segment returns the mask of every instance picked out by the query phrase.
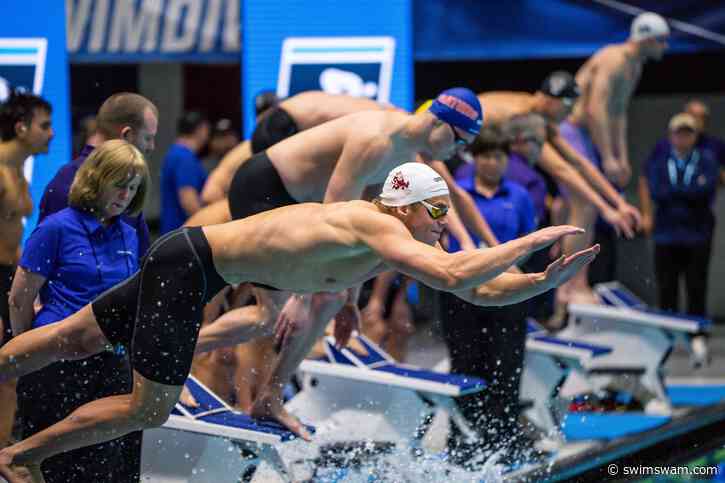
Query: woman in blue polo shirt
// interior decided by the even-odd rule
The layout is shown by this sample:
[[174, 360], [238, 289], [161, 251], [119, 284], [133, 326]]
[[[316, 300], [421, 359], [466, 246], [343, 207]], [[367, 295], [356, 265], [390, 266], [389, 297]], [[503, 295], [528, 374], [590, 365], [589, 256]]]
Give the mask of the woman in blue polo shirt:
[[[476, 460], [475, 455], [484, 450], [506, 449], [509, 457], [518, 458], [528, 442], [523, 437], [517, 423], [519, 411], [519, 384], [522, 370], [526, 330], [527, 303], [495, 308], [478, 307], [443, 292], [441, 299], [443, 336], [449, 349], [451, 364], [451, 372], [480, 377], [488, 382], [486, 392], [457, 398], [457, 403], [463, 416], [471, 423], [471, 427], [480, 429], [480, 440], [472, 444], [465, 442], [459, 433], [452, 431], [449, 440], [452, 460], [465, 466]], [[497, 239], [503, 243], [527, 234], [536, 228], [535, 212], [532, 200], [525, 188], [502, 177], [507, 170], [509, 146], [498, 129], [483, 128], [469, 149], [475, 160], [475, 175], [459, 181], [460, 186], [470, 193], [483, 217], [487, 220]], [[451, 237], [448, 251], [459, 251], [458, 241]]]
[[[136, 231], [121, 220], [119, 215], [137, 213], [141, 210], [149, 184], [149, 172], [142, 154], [132, 145], [122, 140], [112, 140], [104, 143], [93, 151], [77, 172], [69, 193], [69, 207], [46, 218], [32, 233], [26, 243], [10, 294], [12, 323], [16, 334], [56, 322], [74, 313], [106, 290], [132, 275], [138, 268], [138, 243]], [[130, 372], [126, 358], [114, 352], [106, 352], [84, 360], [60, 362], [20, 379], [18, 385], [19, 413], [25, 438], [55, 423], [83, 404], [102, 397], [131, 392]], [[43, 461], [42, 469], [47, 482], [110, 482], [136, 481], [132, 475], [137, 471], [125, 464], [122, 451], [123, 439], [68, 452]], [[36, 314], [33, 305], [38, 295], [42, 306]]]
[[713, 152], [698, 145], [697, 122], [689, 113], [679, 113], [670, 120], [668, 142], [661, 148], [656, 148], [647, 161], [645, 167], [645, 176], [641, 177], [639, 185], [643, 216], [643, 228], [647, 234], [652, 234], [655, 242], [655, 267], [660, 307], [665, 310], [678, 311], [679, 278], [684, 278], [687, 298], [687, 312], [693, 315], [706, 316], [706, 297], [711, 245], [715, 224], [715, 217], [712, 207], [719, 179], [719, 164]]

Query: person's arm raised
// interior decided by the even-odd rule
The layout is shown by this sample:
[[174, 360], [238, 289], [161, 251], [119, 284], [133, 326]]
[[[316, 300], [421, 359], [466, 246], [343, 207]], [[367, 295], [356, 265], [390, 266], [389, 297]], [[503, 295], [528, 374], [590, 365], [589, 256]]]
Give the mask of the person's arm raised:
[[528, 235], [491, 248], [463, 251], [451, 254], [415, 240], [404, 225], [392, 216], [377, 214], [367, 217], [366, 223], [359, 223], [357, 230], [362, 241], [366, 244], [391, 268], [399, 271], [435, 289], [446, 291], [455, 291], [469, 289], [481, 284], [499, 275], [534, 251], [547, 247], [566, 235], [583, 233], [583, 229], [565, 225], [550, 227], [534, 232]]

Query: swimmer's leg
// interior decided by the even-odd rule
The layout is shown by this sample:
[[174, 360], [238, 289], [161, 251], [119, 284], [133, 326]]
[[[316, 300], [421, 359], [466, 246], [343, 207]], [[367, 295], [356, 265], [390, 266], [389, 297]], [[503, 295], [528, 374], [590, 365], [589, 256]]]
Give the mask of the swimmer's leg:
[[294, 325], [272, 370], [271, 376], [253, 406], [251, 415], [255, 417], [275, 419], [292, 431], [305, 439], [310, 440], [310, 435], [301, 423], [284, 409], [282, 394], [284, 386], [290, 379], [302, 360], [306, 357], [315, 343], [323, 335], [327, 325], [343, 306], [347, 299], [347, 291], [338, 293], [317, 293], [310, 296], [309, 324]]
[[254, 292], [258, 304], [234, 309], [224, 314], [212, 323], [202, 328], [198, 337], [195, 353], [199, 354], [223, 347], [234, 345], [272, 334], [277, 317], [287, 300], [291, 296], [290, 292], [267, 290], [255, 287]]
[[[565, 255], [570, 255], [591, 246], [593, 239], [594, 228], [598, 213], [595, 207], [587, 201], [575, 195], [570, 195], [568, 204], [569, 212], [569, 218], [568, 223], [586, 230], [582, 235], [575, 237], [565, 237], [562, 242], [562, 250]], [[597, 303], [598, 300], [588, 282], [588, 266], [585, 266], [557, 290], [557, 304], [567, 304], [572, 302], [589, 303]]]
[[131, 432], [161, 426], [168, 418], [181, 392], [181, 386], [166, 385], [149, 380], [134, 370], [134, 386], [131, 394], [102, 398], [79, 407], [63, 420], [28, 438], [0, 451], [0, 463], [6, 472], [9, 465], [35, 465], [52, 456], [63, 452], [115, 439]]
[[14, 338], [0, 350], [0, 381], [5, 381], [25, 375], [38, 370], [60, 360], [77, 360], [92, 356], [102, 351], [108, 347], [109, 343], [98, 325], [90, 304], [60, 322], [28, 331]]

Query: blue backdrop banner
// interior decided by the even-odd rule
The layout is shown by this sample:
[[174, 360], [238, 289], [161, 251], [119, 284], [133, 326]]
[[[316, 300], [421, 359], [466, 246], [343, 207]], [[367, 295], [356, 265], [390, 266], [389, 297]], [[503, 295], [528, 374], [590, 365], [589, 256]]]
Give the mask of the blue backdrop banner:
[[275, 90], [284, 97], [308, 90], [315, 90], [369, 97], [408, 109], [413, 106], [412, 0], [388, 0], [382, 4], [377, 0], [360, 0], [353, 2], [342, 2], [335, 0], [319, 0], [312, 2], [301, 0], [289, 0], [283, 3], [254, 0], [244, 0], [242, 10], [243, 53], [242, 59], [243, 120], [246, 136], [250, 135], [254, 125], [254, 96], [262, 90]]
[[415, 46], [415, 60], [461, 60], [586, 57], [605, 44], [624, 41], [628, 37], [631, 21], [640, 9], [657, 12], [672, 22], [671, 52], [682, 53], [713, 49], [722, 49], [725, 42], [725, 5], [721, 2], [707, 2], [700, 0], [659, 1], [653, 0], [623, 2], [608, 0], [511, 0], [498, 2], [474, 0], [419, 0], [414, 3]]
[[163, 61], [203, 62], [238, 62], [240, 45], [239, 18], [239, 0], [67, 0], [68, 50], [71, 62], [140, 62]]
[[60, 167], [69, 161], [71, 156], [70, 141], [69, 87], [66, 49], [65, 44], [65, 21], [64, 1], [24, 0], [3, 2], [2, 12], [5, 20], [0, 28], [0, 102], [6, 98], [11, 88], [25, 89], [42, 96], [52, 104], [53, 110], [52, 121], [55, 134], [48, 154], [29, 158], [25, 165], [25, 173], [30, 182], [31, 193], [34, 203], [33, 214], [26, 224], [26, 236], [35, 225], [38, 204], [44, 188]]

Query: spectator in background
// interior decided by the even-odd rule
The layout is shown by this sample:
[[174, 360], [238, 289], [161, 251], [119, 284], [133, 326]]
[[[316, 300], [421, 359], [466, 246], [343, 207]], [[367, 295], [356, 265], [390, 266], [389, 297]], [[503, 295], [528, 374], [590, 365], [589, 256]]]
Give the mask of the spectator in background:
[[[29, 216], [32, 211], [32, 202], [28, 184], [23, 174], [24, 162], [29, 156], [48, 152], [49, 145], [54, 135], [51, 120], [52, 109], [50, 104], [38, 96], [21, 92], [12, 92], [0, 109], [0, 305], [0, 348], [12, 338], [9, 310], [8, 296], [20, 251], [23, 232], [23, 217]], [[9, 444], [15, 415], [16, 400], [15, 381], [0, 382], [0, 449]]]
[[[452, 430], [449, 446], [453, 460], [465, 465], [472, 463], [472, 456], [482, 450], [489, 451], [507, 447], [510, 456], [517, 456], [525, 443], [518, 425], [519, 401], [519, 386], [523, 362], [528, 304], [523, 303], [497, 308], [478, 307], [443, 292], [441, 299], [443, 335], [450, 352], [451, 372], [481, 377], [490, 383], [485, 392], [458, 398], [457, 403], [471, 427], [479, 431], [480, 440], [472, 444], [463, 441], [459, 432]], [[531, 232], [536, 228], [534, 207], [529, 195], [522, 186], [502, 178], [507, 169], [509, 147], [498, 129], [484, 127], [469, 149], [475, 160], [475, 175], [461, 182], [461, 187], [470, 193], [481, 213], [488, 222], [498, 240], [503, 243]], [[451, 236], [449, 251], [459, 251], [459, 242]], [[471, 234], [477, 244], [476, 235]]]
[[[96, 117], [97, 129], [75, 159], [61, 167], [46, 187], [40, 202], [40, 209], [38, 223], [42, 222], [46, 217], [68, 207], [68, 196], [71, 185], [77, 172], [85, 160], [96, 147], [108, 140], [122, 139], [131, 143], [146, 156], [150, 155], [155, 147], [155, 137], [157, 133], [159, 115], [156, 106], [145, 97], [135, 93], [124, 92], [112, 95], [101, 106]], [[135, 216], [123, 215], [123, 221], [137, 231], [138, 251], [140, 257], [144, 255], [150, 244], [149, 230], [143, 215], [140, 213]]]
[[702, 149], [708, 149], [712, 151], [719, 164], [721, 169], [725, 169], [725, 141], [707, 133], [707, 122], [709, 118], [709, 107], [702, 101], [697, 99], [693, 99], [686, 104], [684, 110], [694, 118], [697, 124], [698, 138], [698, 147]]
[[712, 208], [719, 177], [719, 164], [711, 150], [698, 143], [699, 122], [689, 114], [680, 112], [670, 120], [667, 149], [656, 148], [646, 162], [643, 175], [639, 181], [639, 192], [643, 215], [643, 228], [646, 234], [653, 235], [655, 246], [655, 266], [660, 308], [667, 310], [678, 311], [679, 279], [684, 276], [687, 298], [687, 313], [705, 317], [708, 274], [712, 238], [716, 220]]
[[[17, 270], [10, 295], [11, 320], [15, 334], [54, 323], [74, 313], [103, 292], [132, 275], [139, 267], [137, 231], [122, 220], [121, 214], [139, 212], [143, 206], [145, 195], [149, 187], [149, 173], [143, 155], [130, 143], [120, 140], [110, 140], [97, 147], [77, 172], [69, 193], [68, 207], [44, 219], [30, 235]], [[19, 379], [17, 390], [19, 415], [24, 439], [58, 422], [80, 406], [99, 398], [131, 392], [130, 370], [125, 358], [113, 352], [108, 351], [82, 360], [60, 361]], [[41, 468], [47, 483], [120, 482], [138, 481], [140, 459], [128, 459], [125, 445], [128, 437], [136, 438], [130, 434], [114, 441], [62, 453], [43, 461]], [[39, 295], [43, 308], [36, 314], [34, 310], [34, 299]]]
[[94, 135], [97, 129], [97, 125], [95, 115], [85, 115], [78, 122], [78, 129], [74, 132], [73, 139], [73, 156], [75, 157], [79, 155], [84, 146], [88, 145], [88, 140]]
[[208, 145], [208, 152], [203, 160], [204, 168], [208, 174], [218, 165], [222, 158], [240, 142], [240, 138], [238, 132], [234, 128], [230, 119], [222, 118], [217, 121], [213, 126]]
[[210, 131], [210, 124], [207, 118], [199, 112], [191, 111], [183, 114], [179, 120], [177, 126], [178, 137], [167, 153], [164, 159], [161, 174], [161, 235], [171, 231], [183, 225], [186, 220], [203, 206], [201, 193], [207, 178], [207, 174], [198, 155], [208, 142]]
[[[529, 194], [533, 203], [537, 226], [545, 226], [550, 224], [547, 181], [542, 173], [537, 168], [543, 146], [546, 141], [546, 122], [544, 118], [536, 113], [516, 115], [503, 125], [503, 133], [510, 143], [510, 151], [507, 170], [504, 175], [504, 179], [518, 184], [524, 187]], [[554, 298], [553, 293], [549, 292], [531, 299], [529, 303], [531, 309], [529, 315], [544, 323], [550, 319], [554, 309]], [[545, 269], [550, 260], [549, 251], [543, 250], [533, 254], [524, 265], [525, 272], [537, 272]]]
[[[76, 174], [88, 156], [99, 146], [108, 140], [121, 139], [131, 143], [147, 157], [155, 150], [155, 138], [157, 133], [159, 115], [157, 107], [147, 98], [136, 93], [122, 92], [110, 96], [99, 108], [96, 118], [96, 130], [87, 140], [85, 145], [75, 159], [61, 167], [46, 187], [40, 202], [39, 224], [47, 217], [68, 207], [69, 193]], [[139, 259], [144, 256], [150, 245], [150, 234], [143, 212], [133, 216], [127, 213], [120, 216], [124, 223], [135, 229], [138, 245], [136, 250]], [[133, 432], [123, 438], [123, 448], [126, 454], [127, 474], [139, 474], [140, 470], [142, 436], [141, 432]], [[107, 376], [109, 385], [116, 384], [119, 391], [128, 392], [131, 388], [130, 366], [127, 358], [121, 362], [125, 367], [125, 371], [115, 371]]]

